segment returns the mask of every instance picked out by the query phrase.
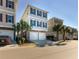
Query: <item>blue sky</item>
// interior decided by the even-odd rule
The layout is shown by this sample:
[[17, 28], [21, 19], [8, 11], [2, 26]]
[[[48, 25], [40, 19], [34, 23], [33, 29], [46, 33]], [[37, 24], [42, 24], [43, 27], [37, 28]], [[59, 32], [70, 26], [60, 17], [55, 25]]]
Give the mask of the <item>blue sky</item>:
[[78, 24], [78, 17], [77, 12], [78, 14], [77, 10], [78, 12], [77, 6], [78, 8], [77, 3], [79, 1], [75, 0], [28, 0], [30, 1], [26, 0], [19, 0], [18, 7], [16, 15], [17, 22], [18, 22], [23, 14], [24, 11], [26, 7], [26, 5], [28, 2], [34, 6], [35, 6], [44, 10], [48, 11], [49, 12], [48, 15], [48, 19], [52, 18], [53, 17], [57, 17], [64, 20], [64, 24], [68, 26], [71, 26], [77, 28]]

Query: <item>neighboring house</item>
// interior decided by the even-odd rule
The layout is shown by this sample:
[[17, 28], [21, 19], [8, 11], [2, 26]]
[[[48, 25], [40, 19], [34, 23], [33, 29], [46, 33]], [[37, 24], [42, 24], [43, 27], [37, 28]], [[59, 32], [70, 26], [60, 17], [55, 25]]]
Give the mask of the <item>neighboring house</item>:
[[[15, 20], [16, 15], [15, 14], [16, 13], [16, 7], [17, 7], [17, 0], [0, 0], [0, 36], [2, 40], [2, 37], [3, 37], [3, 39], [6, 39], [7, 36], [10, 40], [14, 40], [14, 30], [13, 30], [13, 24], [15, 23], [16, 20]], [[5, 37], [5, 38], [4, 37]]]
[[51, 32], [53, 31], [53, 27], [58, 24], [63, 24], [63, 20], [59, 18], [54, 17], [48, 20], [48, 31]]
[[[71, 33], [67, 33], [66, 36], [67, 38], [72, 40], [73, 39], [78, 39], [78, 34], [77, 29], [74, 28], [76, 30], [73, 34]], [[71, 27], [69, 25], [68, 29], [69, 27], [70, 32], [72, 32], [73, 28]]]
[[[63, 24], [63, 20], [61, 19], [56, 17], [52, 17], [52, 18], [48, 20], [48, 29], [47, 36], [55, 36], [56, 38], [56, 32], [53, 31], [53, 27], [58, 24]], [[59, 37], [60, 40], [62, 38], [62, 34], [60, 34]]]
[[24, 13], [21, 19], [27, 22], [29, 22], [27, 23], [31, 26], [31, 30], [29, 32], [29, 40], [46, 40], [46, 36], [47, 28], [48, 27], [47, 24], [47, 14], [48, 12], [39, 8], [35, 7], [31, 5], [27, 5], [27, 8], [26, 8]]

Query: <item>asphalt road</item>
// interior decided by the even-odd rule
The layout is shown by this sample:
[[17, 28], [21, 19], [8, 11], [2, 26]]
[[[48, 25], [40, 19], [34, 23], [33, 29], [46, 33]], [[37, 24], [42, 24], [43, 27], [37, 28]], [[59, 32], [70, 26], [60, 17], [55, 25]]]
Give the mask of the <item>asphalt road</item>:
[[77, 51], [78, 53], [77, 48], [78, 48], [77, 43], [78, 45], [77, 41], [70, 41], [66, 43], [68, 44], [67, 45], [61, 46], [51, 46], [41, 47], [43, 48], [39, 47], [34, 47], [30, 48], [24, 47], [19, 48], [7, 49], [0, 50], [0, 59], [77, 59]]

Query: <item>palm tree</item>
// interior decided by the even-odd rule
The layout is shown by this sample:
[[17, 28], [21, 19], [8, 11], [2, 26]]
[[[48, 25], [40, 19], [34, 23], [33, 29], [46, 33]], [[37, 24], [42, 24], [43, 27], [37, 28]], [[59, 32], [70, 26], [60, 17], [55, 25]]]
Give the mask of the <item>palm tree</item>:
[[21, 31], [21, 37], [23, 37], [23, 35], [22, 35], [25, 30], [25, 38], [27, 38], [27, 31], [30, 30], [31, 30], [31, 28], [28, 23], [22, 20], [20, 21]]
[[23, 37], [23, 32], [25, 29], [25, 25], [23, 20], [20, 20], [21, 32], [21, 37]]
[[56, 32], [56, 37], [58, 41], [59, 39], [59, 31], [61, 31], [62, 25], [63, 24], [58, 24], [53, 27], [53, 31]]
[[64, 25], [62, 27], [63, 35], [63, 39], [65, 42], [65, 37], [66, 33], [69, 33], [70, 31], [69, 27], [68, 27]]
[[24, 30], [25, 32], [25, 38], [27, 38], [26, 34], [27, 36], [27, 31], [31, 29], [31, 28], [28, 24], [28, 23], [22, 20], [15, 25], [13, 25], [14, 28], [14, 32], [17, 33], [17, 41], [20, 42], [18, 41], [23, 39], [22, 38], [24, 39], [22, 33], [23, 35]]

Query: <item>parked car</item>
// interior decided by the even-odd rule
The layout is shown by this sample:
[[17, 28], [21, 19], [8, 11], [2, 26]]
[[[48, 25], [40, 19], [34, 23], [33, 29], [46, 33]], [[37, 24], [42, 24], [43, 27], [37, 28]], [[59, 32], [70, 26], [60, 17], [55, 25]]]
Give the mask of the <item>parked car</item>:
[[8, 37], [0, 37], [0, 46], [4, 45], [8, 45], [11, 44], [11, 39]]
[[0, 45], [5, 45], [5, 40], [1, 39], [0, 40]]

